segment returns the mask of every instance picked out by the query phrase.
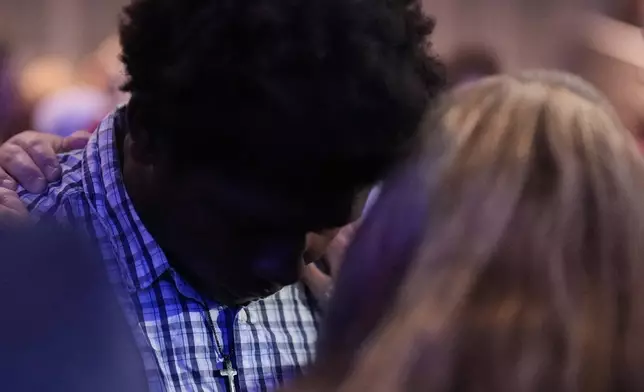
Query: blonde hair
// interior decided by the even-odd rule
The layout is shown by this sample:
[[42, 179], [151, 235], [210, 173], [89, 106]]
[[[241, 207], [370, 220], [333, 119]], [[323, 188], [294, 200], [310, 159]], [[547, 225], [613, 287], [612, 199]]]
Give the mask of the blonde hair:
[[319, 359], [309, 375], [295, 385], [296, 390], [370, 392], [423, 391], [492, 391], [496, 392], [631, 391], [644, 390], [644, 269], [644, 166], [631, 135], [626, 131], [602, 96], [579, 78], [560, 73], [540, 71], [513, 76], [494, 76], [453, 91], [423, 125], [423, 151], [410, 165], [388, 181], [348, 254], [320, 341]]

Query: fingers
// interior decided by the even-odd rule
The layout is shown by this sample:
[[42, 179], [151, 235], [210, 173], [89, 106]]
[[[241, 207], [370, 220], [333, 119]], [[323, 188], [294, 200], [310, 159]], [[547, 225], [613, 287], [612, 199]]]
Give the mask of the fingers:
[[0, 226], [8, 226], [8, 225], [28, 220], [28, 212], [26, 208], [15, 192], [11, 190], [3, 188], [0, 188]]
[[350, 241], [352, 240], [361, 223], [361, 220], [357, 220], [357, 221], [345, 226], [340, 230], [339, 234]]
[[61, 145], [61, 150], [57, 152], [61, 153], [84, 148], [87, 144], [91, 136], [91, 133], [84, 131], [78, 131], [64, 139]]
[[[79, 131], [66, 138], [31, 131], [27, 131], [13, 137], [0, 147], [0, 185], [8, 189], [15, 189], [15, 183], [20, 184], [31, 193], [42, 193], [47, 187], [47, 183], [59, 180], [62, 173], [57, 154], [85, 147], [90, 137], [89, 133], [85, 131]], [[2, 181], [7, 182], [4, 186]]]
[[[60, 178], [62, 171], [58, 160], [57, 151], [63, 139], [56, 136], [34, 133], [24, 137], [9, 141], [9, 143], [13, 143], [19, 147], [26, 151], [32, 161], [37, 166], [41, 178], [43, 175], [47, 182], [52, 182], [56, 181]], [[21, 179], [16, 177], [17, 180], [22, 183]]]
[[25, 215], [28, 214], [28, 211], [24, 204], [20, 199], [17, 193], [14, 191], [2, 188], [0, 188], [0, 206], [4, 207], [17, 213]]
[[332, 285], [332, 278], [327, 275], [323, 272], [314, 264], [310, 264], [306, 266], [305, 265], [302, 276], [302, 280], [313, 294], [317, 300], [321, 302], [325, 300], [325, 295], [329, 289]]
[[340, 269], [347, 249], [353, 240], [356, 231], [359, 225], [359, 220], [342, 228], [329, 245], [327, 249], [326, 256], [327, 261], [328, 261], [332, 276], [336, 276]]
[[13, 179], [5, 170], [0, 167], [0, 188], [3, 188], [15, 191], [16, 189], [17, 191], [17, 184]]
[[31, 193], [42, 193], [47, 187], [47, 182], [44, 174], [38, 166], [30, 156], [26, 149], [12, 142], [13, 138], [7, 142], [0, 146], [0, 167], [2, 167], [5, 173], [12, 177], [16, 182], [20, 184]]

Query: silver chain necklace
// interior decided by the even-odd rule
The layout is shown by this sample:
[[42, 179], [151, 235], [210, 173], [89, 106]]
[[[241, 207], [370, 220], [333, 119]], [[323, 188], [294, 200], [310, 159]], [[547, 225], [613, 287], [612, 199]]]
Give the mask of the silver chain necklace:
[[218, 350], [222, 354], [224, 367], [223, 369], [218, 370], [219, 376], [224, 377], [227, 379], [228, 392], [236, 392], [235, 382], [235, 378], [238, 374], [237, 370], [234, 369], [231, 356], [234, 356], [234, 347], [230, 347], [230, 353], [226, 354], [224, 351], [224, 347], [218, 336], [217, 331], [208, 307], [206, 303], [204, 308], [210, 328], [212, 331], [214, 336], [214, 340]]

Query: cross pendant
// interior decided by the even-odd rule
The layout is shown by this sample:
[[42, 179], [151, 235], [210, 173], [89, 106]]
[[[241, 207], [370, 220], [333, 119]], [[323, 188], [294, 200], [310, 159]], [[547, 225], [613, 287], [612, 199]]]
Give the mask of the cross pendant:
[[232, 367], [232, 361], [226, 355], [224, 358], [224, 364], [225, 368], [219, 371], [221, 377], [227, 377], [228, 392], [236, 392], [235, 383], [235, 377], [239, 373]]

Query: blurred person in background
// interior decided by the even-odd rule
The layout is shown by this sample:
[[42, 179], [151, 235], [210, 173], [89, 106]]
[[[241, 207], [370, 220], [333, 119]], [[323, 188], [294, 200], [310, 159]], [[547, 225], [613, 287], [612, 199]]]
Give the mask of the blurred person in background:
[[636, 26], [619, 20], [595, 13], [584, 15], [585, 28], [581, 33], [582, 38], [580, 54], [575, 53], [577, 61], [572, 69], [592, 82], [606, 95], [616, 109], [618, 114], [625, 125], [636, 137], [640, 145], [644, 147], [644, 40], [640, 26]]
[[66, 137], [80, 130], [92, 131], [100, 121], [113, 107], [109, 96], [98, 88], [90, 85], [76, 83], [41, 99], [34, 108], [32, 116], [32, 125], [34, 129], [40, 132]]
[[118, 35], [115, 34], [105, 39], [93, 55], [99, 65], [105, 74], [106, 80], [105, 88], [112, 101], [113, 106], [125, 103], [129, 98], [129, 94], [119, 88], [126, 82], [126, 72], [123, 64], [120, 60], [122, 49], [120, 44]]
[[113, 107], [113, 98], [109, 95], [110, 89], [108, 82], [100, 79], [102, 75], [98, 75], [99, 69], [91, 69], [88, 63], [83, 64], [79, 69], [73, 63], [63, 58], [53, 57], [43, 57], [34, 60], [26, 65], [22, 73], [22, 94], [29, 104], [31, 115], [31, 127], [40, 132], [66, 137], [79, 130], [93, 130], [98, 123]]
[[21, 97], [18, 90], [16, 80], [16, 75], [12, 66], [9, 46], [0, 40], [0, 144], [7, 139], [25, 129], [29, 126], [28, 117], [26, 106]]
[[[131, 294], [131, 307], [148, 342], [140, 348], [154, 357], [147, 363], [151, 384], [170, 390], [268, 390], [297, 374], [312, 360], [317, 333], [317, 316], [311, 296], [297, 283], [305, 262], [311, 262], [305, 248], [306, 234], [314, 232], [324, 236], [360, 217], [365, 191], [411, 150], [422, 113], [443, 86], [442, 66], [428, 52], [433, 22], [421, 13], [419, 3], [412, 0], [392, 3], [315, 0], [292, 5], [273, 1], [192, 3], [175, 0], [139, 0], [126, 7], [120, 34], [128, 80], [123, 89], [133, 94], [128, 104], [107, 116], [85, 149], [62, 156], [62, 179], [43, 194], [20, 191], [33, 216], [53, 216], [88, 229], [101, 246], [109, 270]], [[3, 147], [1, 152], [3, 162], [20, 160]]]
[[55, 56], [42, 56], [34, 59], [28, 62], [21, 70], [19, 81], [20, 94], [26, 102], [30, 108], [34, 108], [41, 100], [73, 84], [75, 77], [75, 68], [72, 62], [63, 57]]
[[485, 77], [497, 74], [502, 72], [499, 58], [492, 49], [481, 46], [474, 46], [468, 46], [460, 47], [448, 61], [446, 65], [447, 73], [447, 82], [450, 87], [454, 87], [461, 84], [475, 81]]
[[584, 81], [569, 75], [550, 72], [532, 72], [514, 76], [495, 76], [455, 89], [421, 127], [426, 137], [419, 154], [385, 182], [379, 200], [364, 221], [348, 251], [320, 337], [317, 363], [289, 391], [385, 392], [408, 391], [515, 392], [544, 391], [560, 392], [637, 391], [644, 390], [644, 340], [640, 334], [644, 325], [644, 243], [641, 238], [644, 231], [644, 162], [631, 137], [605, 99]]
[[95, 92], [100, 92], [100, 96], [92, 102], [98, 103], [98, 101], [107, 101], [107, 104], [102, 104], [94, 106], [97, 110], [94, 112], [94, 123], [88, 127], [86, 125], [86, 130], [93, 131], [103, 118], [106, 115], [110, 112], [112, 108], [125, 103], [129, 100], [129, 95], [119, 89], [126, 81], [126, 73], [120, 60], [121, 48], [119, 41], [118, 35], [112, 35], [102, 41], [97, 49], [83, 60], [79, 68], [79, 79], [87, 86], [93, 86]]
[[103, 91], [108, 92], [113, 101], [113, 106], [123, 103], [127, 100], [127, 95], [118, 88], [125, 83], [126, 79], [125, 71], [119, 57], [122, 50], [119, 41], [118, 35], [111, 35], [101, 42], [96, 50], [84, 58], [79, 68], [80, 78], [86, 83], [95, 86]]
[[3, 312], [3, 321], [0, 325], [0, 390], [10, 392], [144, 392], [148, 390], [143, 364], [131, 332], [114, 295], [114, 289], [109, 282], [97, 251], [87, 244], [83, 236], [55, 225], [43, 224], [34, 227], [0, 227], [0, 248], [3, 252], [0, 267], [0, 306]]

